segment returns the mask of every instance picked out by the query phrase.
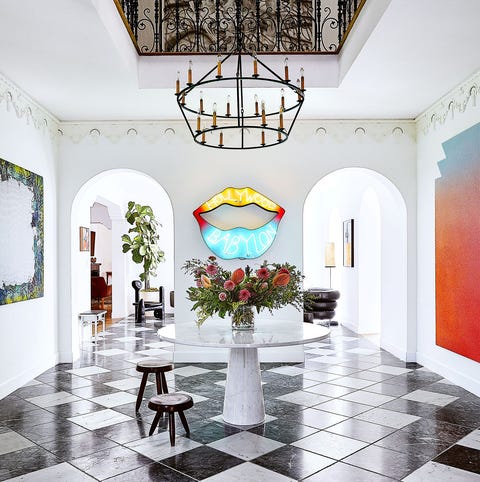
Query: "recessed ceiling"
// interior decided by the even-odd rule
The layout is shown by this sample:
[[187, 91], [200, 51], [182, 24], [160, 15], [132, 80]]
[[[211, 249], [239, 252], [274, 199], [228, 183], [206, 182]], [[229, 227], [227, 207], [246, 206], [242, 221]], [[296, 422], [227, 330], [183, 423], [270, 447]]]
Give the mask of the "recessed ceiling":
[[[122, 120], [131, 119], [154, 120], [180, 118], [172, 88], [140, 89], [136, 72], [119, 50], [100, 18], [96, 6], [109, 0], [1, 0], [0, 5], [0, 71], [61, 120]], [[351, 119], [358, 118], [414, 118], [454, 87], [480, 68], [480, 30], [477, 25], [480, 14], [480, 0], [392, 0], [382, 17], [337, 88], [308, 88], [301, 118]], [[385, 0], [366, 0], [370, 2], [389, 2]], [[184, 67], [174, 66], [175, 72]]]

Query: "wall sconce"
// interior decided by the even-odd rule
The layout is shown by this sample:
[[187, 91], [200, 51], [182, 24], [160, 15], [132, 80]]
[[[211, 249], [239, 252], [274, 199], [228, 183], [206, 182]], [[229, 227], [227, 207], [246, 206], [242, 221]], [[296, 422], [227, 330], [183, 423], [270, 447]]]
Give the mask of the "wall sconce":
[[325, 246], [325, 267], [330, 269], [330, 290], [331, 288], [331, 269], [336, 267], [335, 258], [335, 243], [333, 242], [327, 242]]

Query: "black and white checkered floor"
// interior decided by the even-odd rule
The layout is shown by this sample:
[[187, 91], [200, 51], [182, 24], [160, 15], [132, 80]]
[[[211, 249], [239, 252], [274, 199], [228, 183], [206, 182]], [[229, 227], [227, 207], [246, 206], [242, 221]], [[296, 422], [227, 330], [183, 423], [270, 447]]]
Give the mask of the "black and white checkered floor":
[[[156, 331], [160, 325], [150, 320], [138, 327], [132, 320], [125, 320], [110, 327], [96, 346], [85, 342], [81, 360], [75, 363], [57, 365], [0, 401], [0, 480], [45, 481], [189, 481], [196, 480], [221, 481], [386, 481], [390, 480], [423, 481], [480, 481], [480, 399], [439, 376], [416, 364], [406, 364], [362, 338], [341, 327], [332, 327], [330, 339], [306, 346], [305, 364], [262, 364], [267, 419], [265, 424], [244, 430], [224, 424], [221, 417], [226, 371], [226, 364], [179, 364], [166, 376], [171, 389], [191, 394], [196, 405], [185, 413], [192, 432], [187, 439], [179, 423], [175, 448], [170, 446], [165, 423], [149, 438], [148, 433], [153, 416], [145, 401], [137, 416], [134, 407], [141, 374], [135, 371], [135, 363], [144, 356], [171, 357], [173, 346], [158, 339]], [[154, 395], [154, 383], [146, 389], [146, 398]]]

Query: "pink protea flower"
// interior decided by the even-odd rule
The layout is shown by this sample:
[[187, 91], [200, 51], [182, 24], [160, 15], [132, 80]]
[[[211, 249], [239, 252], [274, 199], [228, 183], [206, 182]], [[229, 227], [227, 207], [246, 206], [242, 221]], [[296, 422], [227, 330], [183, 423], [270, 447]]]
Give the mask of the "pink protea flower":
[[241, 268], [237, 268], [239, 269], [234, 270], [231, 277], [232, 280], [236, 285], [242, 282], [245, 276], [245, 272]]
[[200, 279], [201, 283], [204, 288], [210, 288], [212, 285], [211, 280], [206, 276], [202, 274]]
[[278, 272], [278, 274], [290, 274], [288, 269], [286, 268], [281, 268]]
[[260, 267], [256, 272], [257, 277], [260, 279], [264, 280], [268, 279], [270, 275], [270, 271], [265, 267]]
[[227, 298], [227, 294], [224, 292], [220, 292], [222, 293], [219, 293], [218, 297], [220, 301], [225, 301]]
[[243, 290], [240, 290], [239, 295], [238, 294], [239, 301], [248, 301], [248, 300], [251, 296], [251, 292], [245, 289], [241, 289]]
[[224, 284], [224, 289], [226, 289], [228, 291], [232, 291], [235, 287], [235, 283], [231, 280], [226, 280]]
[[268, 283], [264, 282], [260, 285], [260, 289], [262, 290], [266, 290], [268, 287]]
[[213, 265], [214, 264], [209, 264], [206, 268], [206, 273], [212, 276], [216, 274], [217, 274], [218, 270], [217, 266]]
[[201, 281], [198, 279], [196, 281], [196, 285], [197, 287], [201, 287], [202, 285]]

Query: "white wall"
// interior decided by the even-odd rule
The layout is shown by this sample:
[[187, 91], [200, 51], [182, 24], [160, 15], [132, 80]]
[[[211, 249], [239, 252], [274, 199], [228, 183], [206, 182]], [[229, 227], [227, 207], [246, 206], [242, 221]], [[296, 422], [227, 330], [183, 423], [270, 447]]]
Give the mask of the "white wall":
[[[348, 168], [336, 171], [326, 176], [311, 191], [305, 204], [304, 217], [304, 262], [307, 287], [316, 286], [328, 286], [328, 271], [324, 266], [324, 246], [326, 241], [334, 241], [336, 250], [336, 266], [332, 274], [332, 287], [339, 290], [341, 294], [336, 311], [336, 320], [358, 333], [372, 333], [372, 321], [376, 320], [376, 327], [381, 326], [381, 346], [403, 359], [415, 359], [414, 345], [407, 344], [407, 332], [416, 330], [407, 317], [407, 213], [404, 200], [395, 185], [388, 179], [371, 170], [356, 168]], [[343, 221], [354, 218], [354, 268], [343, 267]]]
[[[95, 240], [95, 257], [97, 263], [101, 263], [100, 270], [100, 275], [106, 278], [106, 271], [112, 271], [112, 230], [107, 228], [102, 224], [98, 223], [90, 224], [90, 230], [96, 233]], [[112, 280], [112, 276], [109, 281], [109, 284]]]
[[[55, 120], [36, 106], [11, 84], [0, 76], [0, 157], [44, 177], [44, 297], [0, 306], [0, 321], [2, 328], [2, 334], [0, 338], [0, 399], [55, 364], [58, 360], [57, 327], [57, 271], [56, 248], [57, 244], [56, 231], [56, 198], [55, 147], [50, 129], [56, 132]], [[49, 128], [44, 125], [43, 118], [47, 119]]]
[[[62, 180], [59, 187], [59, 259], [63, 266], [70, 266], [68, 227], [72, 201], [83, 184], [99, 173], [109, 169], [132, 167], [151, 176], [166, 190], [172, 202], [175, 222], [175, 284], [176, 300], [175, 315], [178, 329], [194, 329], [194, 314], [190, 311], [191, 303], [182, 296], [192, 281], [179, 270], [185, 260], [195, 257], [204, 258], [211, 254], [202, 239], [192, 213], [201, 203], [228, 186], [250, 186], [280, 204], [286, 211], [275, 242], [263, 258], [276, 262], [288, 261], [300, 267], [303, 265], [302, 248], [303, 203], [312, 186], [329, 172], [343, 167], [360, 166], [376, 170], [392, 181], [406, 200], [410, 236], [408, 240], [410, 252], [415, 254], [416, 198], [415, 144], [412, 124], [407, 122], [358, 122], [306, 121], [297, 123], [294, 134], [283, 146], [249, 152], [216, 150], [194, 145], [183, 122], [145, 123], [129, 123], [63, 124], [64, 134], [60, 144], [59, 176]], [[69, 301], [70, 273], [63, 271], [59, 273], [60, 297], [60, 311], [64, 317], [72, 317], [72, 308]], [[408, 268], [408, 280], [414, 287], [408, 298], [409, 319], [415, 324], [415, 260]], [[301, 322], [302, 314], [288, 307], [278, 316], [291, 317]], [[60, 332], [62, 344], [70, 345], [72, 326]], [[203, 351], [202, 358], [215, 358], [217, 354]], [[240, 261], [224, 263], [230, 267], [246, 264]], [[316, 135], [318, 126], [323, 126], [327, 134]], [[403, 135], [394, 134], [397, 125], [402, 125]], [[92, 129], [98, 129], [101, 135], [91, 136]], [[132, 126], [139, 135], [132, 135]], [[176, 132], [174, 136], [169, 129], [173, 127]], [[359, 132], [358, 125], [364, 126]]]
[[[480, 81], [480, 75], [476, 74], [462, 85], [455, 89], [418, 119], [418, 133], [417, 137], [418, 149], [418, 277], [418, 321], [417, 345], [418, 361], [438, 373], [480, 396], [480, 364], [474, 361], [438, 346], [435, 342], [435, 179], [440, 176], [437, 163], [446, 157], [441, 144], [470, 127], [480, 122], [480, 104], [478, 96]], [[461, 305], [459, 311], [459, 322], [461, 322]]]

